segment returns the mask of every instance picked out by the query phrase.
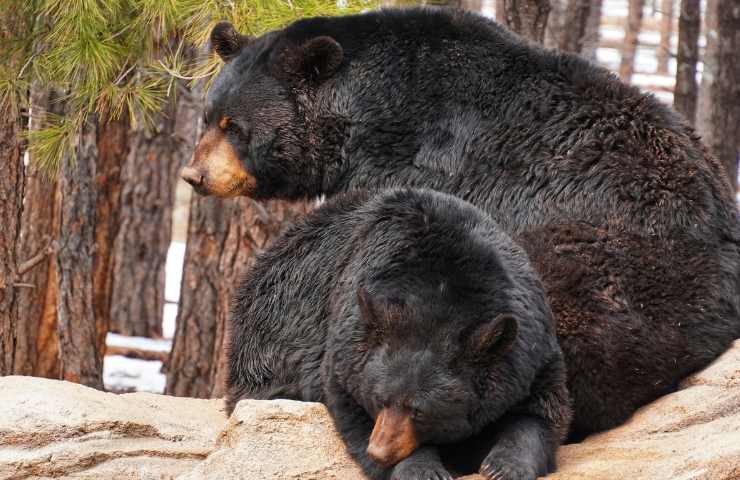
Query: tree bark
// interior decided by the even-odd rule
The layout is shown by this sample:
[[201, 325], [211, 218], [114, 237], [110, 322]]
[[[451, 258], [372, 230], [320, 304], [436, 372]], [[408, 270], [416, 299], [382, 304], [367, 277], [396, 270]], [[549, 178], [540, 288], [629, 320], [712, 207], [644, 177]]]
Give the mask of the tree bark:
[[506, 15], [505, 12], [506, 8], [505, 4], [505, 0], [495, 0], [495, 19], [499, 24], [505, 25], [505, 19]]
[[591, 0], [591, 4], [583, 38], [581, 45], [581, 56], [595, 62], [597, 61], [597, 52], [600, 40], [600, 29], [603, 5], [603, 0]]
[[740, 50], [740, 0], [717, 0], [717, 17], [718, 27], [717, 50], [717, 76], [711, 88], [711, 122], [713, 133], [710, 148], [724, 166], [727, 172], [733, 190], [737, 190], [738, 154], [740, 150], [740, 62], [737, 55]]
[[158, 118], [154, 131], [139, 129], [131, 134], [131, 149], [123, 170], [120, 216], [121, 221], [115, 247], [113, 280], [114, 284], [111, 311], [111, 330], [123, 334], [158, 338], [162, 336], [162, 318], [164, 306], [165, 266], [171, 239], [171, 228], [175, 191], [180, 169], [192, 151], [193, 119], [189, 119], [183, 108], [184, 97], [178, 94], [179, 109], [172, 101]]
[[674, 92], [674, 108], [683, 115], [692, 125], [695, 123], [698, 91], [698, 85], [696, 79], [696, 70], [698, 58], [698, 41], [700, 29], [700, 0], [681, 0], [681, 9], [679, 18], [677, 63], [676, 82]]
[[53, 378], [59, 378], [59, 342], [57, 332], [57, 282], [55, 254], [60, 200], [56, 182], [46, 177], [34, 166], [28, 166], [22, 223], [21, 243], [18, 250], [20, 264], [29, 264], [28, 270], [19, 276], [19, 282], [29, 286], [20, 290], [18, 294], [19, 311], [23, 312], [23, 321], [18, 324], [18, 340], [21, 347], [16, 352], [16, 362], [20, 367], [19, 374]]
[[657, 52], [657, 73], [665, 75], [668, 74], [668, 70], [671, 53], [671, 40], [673, 28], [673, 0], [661, 0], [660, 46]]
[[544, 46], [549, 49], [559, 49], [564, 33], [565, 22], [568, 5], [565, 0], [550, 0], [550, 10], [548, 17], [545, 33]]
[[224, 395], [224, 384], [227, 373], [224, 345], [226, 334], [226, 323], [234, 290], [241, 276], [253, 263], [255, 255], [268, 246], [284, 227], [305, 211], [305, 206], [290, 205], [285, 202], [270, 202], [262, 206], [248, 199], [228, 201], [194, 196], [191, 203], [188, 237], [180, 300], [173, 347], [167, 366], [167, 394], [202, 398], [217, 397]]
[[96, 197], [94, 230], [95, 236], [93, 289], [93, 303], [95, 312], [97, 347], [104, 354], [106, 337], [110, 324], [110, 313], [113, 283], [113, 259], [114, 243], [119, 227], [119, 213], [121, 186], [121, 167], [125, 162], [129, 152], [128, 135], [130, 128], [128, 113], [124, 111], [118, 119], [102, 119], [98, 122], [97, 137], [97, 156], [95, 160], [95, 179]]
[[[23, 313], [24, 321], [18, 323], [19, 347], [16, 352], [16, 364], [21, 366], [19, 374], [58, 379], [60, 374], [59, 353], [59, 341], [57, 331], [57, 293], [56, 250], [58, 234], [60, 203], [61, 198], [57, 183], [42, 172], [34, 165], [34, 160], [32, 156], [26, 169], [26, 180], [20, 245], [18, 251], [20, 265], [27, 265], [19, 277], [19, 282], [28, 286], [18, 290], [18, 310]], [[38, 82], [31, 82], [30, 129], [36, 130], [42, 127], [41, 121], [46, 113], [63, 115], [65, 103], [60, 101], [60, 93], [54, 89], [40, 87]]]
[[712, 108], [711, 92], [715, 81], [718, 75], [717, 41], [718, 37], [717, 6], [717, 0], [707, 0], [704, 21], [704, 34], [706, 43], [702, 60], [703, 66], [697, 102], [696, 123], [695, 125], [698, 133], [702, 136], [706, 145], [711, 145], [713, 142], [713, 129], [711, 120]]
[[635, 57], [638, 43], [638, 38], [641, 28], [644, 4], [644, 0], [629, 0], [629, 7], [627, 23], [625, 28], [624, 43], [622, 51], [619, 69], [619, 75], [625, 83], [629, 83], [633, 74]]
[[100, 348], [95, 313], [93, 284], [94, 266], [96, 204], [97, 196], [95, 185], [96, 173], [97, 144], [95, 120], [90, 117], [81, 128], [75, 160], [68, 156], [62, 160], [59, 182], [61, 194], [60, 231], [57, 257], [58, 287], [58, 328], [60, 343], [61, 378], [70, 381], [101, 389], [103, 385], [102, 376], [103, 352]]
[[35, 167], [29, 166], [27, 170], [27, 178], [25, 191], [22, 232], [22, 241], [19, 247], [19, 259], [21, 263], [36, 263], [19, 276], [19, 282], [28, 286], [19, 290], [18, 297], [19, 312], [23, 312], [23, 321], [18, 324], [18, 339], [20, 348], [16, 351], [16, 364], [20, 366], [19, 374], [53, 378], [59, 378], [59, 342], [57, 332], [57, 282], [55, 252], [59, 210], [59, 196], [56, 182], [47, 178]]
[[[12, 96], [0, 96], [0, 165], [4, 166], [0, 179], [0, 220], [2, 226], [0, 230], [0, 376], [16, 373], [22, 366], [15, 363], [16, 350], [18, 346], [18, 328], [21, 319], [19, 315], [17, 276], [18, 269], [17, 248], [20, 236], [23, 201], [24, 179], [24, 167], [20, 136], [19, 105], [12, 104]], [[9, 14], [0, 19], [0, 44], [8, 42], [13, 36], [14, 20], [12, 13], [2, 12]], [[11, 64], [5, 66], [9, 72], [14, 72], [17, 63], [16, 59], [11, 59]]]
[[550, 9], [550, 5], [548, 0], [503, 0], [503, 12], [502, 19], [498, 21], [511, 30], [523, 37], [533, 42], [543, 44], [544, 40], [544, 36]]
[[564, 26], [568, 26], [563, 31], [559, 44], [559, 49], [565, 52], [580, 53], [583, 48], [583, 44], [586, 34], [587, 25], [590, 14], [592, 4], [591, 0], [570, 0], [566, 8]]

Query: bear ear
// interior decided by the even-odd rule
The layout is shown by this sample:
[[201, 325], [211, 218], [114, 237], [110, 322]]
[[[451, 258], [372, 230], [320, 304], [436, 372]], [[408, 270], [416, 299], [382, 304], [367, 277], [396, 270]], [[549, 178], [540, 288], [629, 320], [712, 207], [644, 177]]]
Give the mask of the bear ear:
[[243, 47], [253, 40], [253, 37], [240, 35], [230, 22], [220, 22], [211, 30], [210, 39], [211, 48], [226, 62], [237, 56]]
[[489, 358], [493, 355], [498, 356], [506, 352], [511, 346], [516, 338], [518, 330], [518, 323], [515, 317], [510, 314], [500, 314], [492, 321], [485, 323], [474, 331], [470, 338], [470, 351], [474, 357], [480, 359]]
[[340, 44], [330, 36], [320, 36], [311, 39], [298, 47], [288, 47], [283, 53], [281, 60], [281, 70], [290, 78], [305, 79], [319, 81], [330, 77], [340, 66], [344, 58], [344, 52]]

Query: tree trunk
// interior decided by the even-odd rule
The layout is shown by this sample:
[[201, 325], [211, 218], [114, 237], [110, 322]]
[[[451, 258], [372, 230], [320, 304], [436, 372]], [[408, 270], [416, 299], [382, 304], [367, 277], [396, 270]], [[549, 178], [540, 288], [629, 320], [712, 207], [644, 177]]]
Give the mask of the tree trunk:
[[503, 14], [500, 23], [521, 36], [533, 42], [542, 44], [544, 41], [544, 36], [550, 9], [550, 5], [548, 0], [503, 0]]
[[712, 93], [713, 85], [718, 75], [718, 60], [717, 56], [718, 42], [717, 0], [708, 0], [706, 5], [704, 21], [704, 34], [706, 43], [702, 60], [703, 66], [697, 102], [696, 122], [695, 124], [697, 131], [703, 138], [706, 145], [711, 145], [714, 141], [712, 122], [711, 118], [712, 112]]
[[[59, 378], [60, 373], [59, 356], [59, 341], [57, 331], [57, 277], [55, 256], [58, 234], [60, 203], [61, 197], [56, 181], [49, 178], [34, 165], [35, 158], [31, 157], [27, 168], [21, 236], [22, 241], [18, 249], [19, 261], [25, 271], [19, 277], [20, 282], [29, 286], [18, 291], [18, 304], [25, 320], [18, 324], [19, 333], [18, 340], [24, 346], [16, 351], [16, 364], [24, 366], [17, 373], [49, 378]], [[60, 92], [39, 86], [38, 81], [31, 84], [30, 125], [31, 130], [42, 128], [41, 121], [46, 113], [62, 115], [64, 111], [64, 102], [60, 101]]]
[[460, 7], [466, 10], [477, 12], [481, 12], [483, 7], [483, 0], [462, 0], [460, 3]]
[[581, 43], [581, 56], [595, 62], [597, 61], [597, 52], [600, 40], [600, 29], [603, 5], [603, 0], [591, 0], [591, 5], [590, 7], [583, 39]]
[[563, 31], [559, 44], [559, 49], [564, 52], [581, 53], [587, 30], [587, 26], [592, 4], [592, 0], [570, 0], [566, 8], [564, 26], [568, 26]]
[[121, 167], [125, 162], [129, 151], [128, 136], [130, 128], [128, 112], [123, 112], [119, 118], [114, 120], [99, 121], [96, 140], [97, 144], [97, 158], [95, 158], [95, 179], [96, 197], [94, 230], [95, 236], [93, 290], [93, 304], [95, 313], [97, 337], [97, 348], [104, 354], [106, 337], [110, 324], [110, 313], [113, 283], [113, 263], [114, 241], [118, 233], [121, 184]]
[[[24, 179], [24, 167], [20, 136], [19, 106], [12, 103], [12, 95], [0, 95], [0, 164], [3, 170], [0, 176], [0, 279], [0, 375], [6, 375], [18, 372], [24, 366], [16, 364], [15, 357], [18, 346], [18, 328], [21, 319], [18, 306], [18, 286], [17, 277], [18, 269], [17, 248], [20, 236], [23, 201]], [[11, 12], [2, 12], [9, 14], [0, 19], [0, 43], [7, 43], [13, 36], [12, 30], [15, 26], [15, 20]], [[11, 59], [11, 64], [3, 66], [9, 71], [5, 74], [14, 75], [17, 62]]]
[[284, 202], [270, 202], [262, 206], [248, 199], [225, 201], [214, 198], [194, 196], [191, 205], [188, 239], [174, 343], [167, 367], [167, 394], [202, 398], [217, 397], [224, 395], [224, 383], [227, 373], [224, 347], [226, 321], [229, 314], [232, 296], [241, 276], [252, 264], [256, 254], [268, 246], [283, 228], [305, 210], [305, 206], [290, 205]]
[[505, 0], [495, 0], [495, 19], [500, 25], [505, 25], [505, 16], [506, 18], [505, 11], [506, 7], [505, 6]]
[[717, 76], [711, 88], [711, 122], [713, 129], [713, 137], [710, 146], [713, 152], [725, 167], [734, 191], [737, 189], [738, 159], [738, 154], [740, 150], [740, 61], [737, 56], [740, 51], [740, 0], [717, 0], [717, 19], [718, 23], [717, 54]]
[[[171, 238], [171, 228], [175, 191], [180, 169], [192, 151], [194, 120], [171, 103], [163, 114], [158, 115], [155, 131], [140, 130], [132, 132], [131, 149], [122, 174], [123, 185], [120, 214], [121, 222], [115, 248], [113, 280], [114, 284], [111, 311], [111, 330], [122, 334], [151, 337], [161, 337], [165, 282], [165, 265]], [[183, 106], [184, 94], [178, 96], [178, 104]]]
[[76, 159], [68, 157], [63, 159], [59, 179], [61, 195], [60, 229], [57, 259], [58, 285], [58, 328], [60, 343], [61, 378], [99, 389], [103, 388], [102, 374], [103, 352], [100, 348], [95, 316], [93, 278], [94, 271], [93, 258], [95, 247], [96, 192], [95, 183], [95, 161], [97, 157], [97, 142], [94, 118], [89, 118], [82, 127], [78, 142]]
[[660, 46], [657, 52], [657, 73], [665, 75], [668, 74], [669, 62], [671, 54], [671, 40], [673, 28], [673, 0], [661, 0]]
[[630, 83], [634, 68], [634, 64], [638, 41], [638, 37], [640, 32], [643, 14], [644, 0], [629, 0], [629, 9], [627, 23], [625, 29], [624, 41], [619, 69], [619, 75], [625, 83]]
[[700, 0], [681, 0], [681, 9], [679, 18], [677, 63], [676, 82], [674, 92], [674, 108], [683, 115], [693, 126], [696, 118], [698, 87], [696, 79], [696, 70], [698, 58], [698, 41], [700, 29]]
[[24, 366], [15, 363], [17, 353], [20, 320], [18, 304], [18, 285], [17, 278], [18, 266], [16, 250], [20, 236], [24, 183], [24, 168], [19, 135], [19, 127], [15, 107], [7, 100], [0, 100], [0, 162], [3, 166], [3, 171], [0, 177], [0, 220], [3, 224], [0, 233], [0, 304], [0, 375], [7, 375], [19, 372]]
[[59, 342], [57, 332], [57, 282], [55, 252], [60, 198], [58, 194], [57, 183], [46, 178], [36, 167], [28, 166], [24, 200], [23, 223], [18, 255], [22, 265], [28, 265], [27, 271], [19, 276], [19, 282], [28, 286], [18, 292], [19, 311], [23, 313], [23, 321], [18, 324], [18, 342], [24, 346], [16, 351], [16, 364], [23, 366], [17, 373], [21, 374], [51, 378], [59, 378]]

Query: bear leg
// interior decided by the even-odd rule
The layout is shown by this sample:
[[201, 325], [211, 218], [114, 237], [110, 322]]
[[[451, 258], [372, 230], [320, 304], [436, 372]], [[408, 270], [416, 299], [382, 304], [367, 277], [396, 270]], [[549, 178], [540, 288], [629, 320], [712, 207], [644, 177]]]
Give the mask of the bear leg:
[[565, 366], [562, 357], [558, 356], [544, 367], [538, 374], [533, 384], [529, 400], [496, 423], [493, 429], [488, 429], [492, 434], [492, 447], [481, 464], [479, 472], [487, 478], [494, 480], [534, 480], [555, 470], [555, 455], [557, 448], [565, 437], [572, 415], [569, 395], [566, 384]]

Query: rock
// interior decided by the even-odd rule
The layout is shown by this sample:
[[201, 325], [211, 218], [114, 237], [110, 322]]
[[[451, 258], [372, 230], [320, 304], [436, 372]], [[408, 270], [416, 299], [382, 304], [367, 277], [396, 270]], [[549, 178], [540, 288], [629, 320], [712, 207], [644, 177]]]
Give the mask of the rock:
[[622, 479], [725, 480], [740, 478], [740, 340], [736, 340], [732, 348], [705, 370], [686, 379], [681, 385], [681, 390], [666, 396], [641, 409], [625, 424], [615, 429], [592, 436], [581, 443], [562, 447], [559, 451], [559, 467], [556, 473], [546, 477], [550, 480], [618, 480]]
[[169, 479], [190, 470], [213, 450], [216, 440], [226, 422], [222, 401], [189, 399], [142, 393], [119, 395], [102, 392], [72, 383], [38, 378], [10, 376], [0, 378], [0, 479], [39, 478]]
[[[228, 422], [223, 414], [221, 401], [179, 398], [142, 393], [119, 395], [105, 393], [65, 382], [26, 377], [0, 377], [0, 479], [43, 478], [165, 479], [192, 480], [210, 479], [285, 480], [362, 480], [359, 468], [348, 457], [323, 404], [288, 401], [242, 401]], [[681, 389], [639, 410], [624, 426], [587, 438], [583, 443], [563, 446], [559, 452], [559, 469], [547, 480], [727, 480], [740, 478], [740, 340], [710, 367], [682, 382]], [[481, 480], [478, 475], [470, 475], [464, 480]]]
[[269, 401], [245, 400], [239, 402], [218, 442], [218, 448], [208, 458], [188, 474], [178, 477], [178, 480], [239, 480], [243, 479], [276, 480], [364, 480], [360, 469], [345, 452], [343, 443], [336, 433], [326, 408], [322, 404], [281, 400]]

